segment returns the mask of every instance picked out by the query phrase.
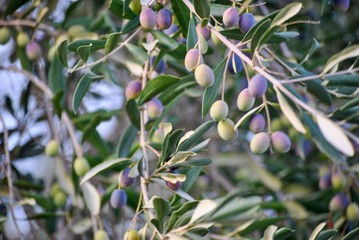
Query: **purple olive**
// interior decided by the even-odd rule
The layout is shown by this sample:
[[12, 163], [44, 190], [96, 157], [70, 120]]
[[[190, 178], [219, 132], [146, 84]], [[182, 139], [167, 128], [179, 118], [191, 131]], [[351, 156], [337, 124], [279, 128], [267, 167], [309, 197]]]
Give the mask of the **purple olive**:
[[256, 75], [252, 77], [249, 83], [248, 89], [250, 94], [254, 97], [262, 97], [265, 93], [267, 89], [267, 80], [263, 75], [257, 74]]
[[231, 74], [235, 74], [241, 72], [243, 69], [243, 64], [240, 57], [237, 54], [233, 53], [232, 53], [228, 63], [228, 70]]
[[162, 114], [163, 110], [163, 106], [160, 100], [156, 98], [152, 98], [151, 100], [147, 102], [147, 108], [148, 116], [153, 119], [155, 119], [159, 117]]
[[164, 8], [157, 12], [157, 25], [158, 29], [162, 30], [167, 29], [171, 26], [172, 22], [172, 15], [170, 11], [168, 9]]
[[287, 134], [284, 133], [280, 131], [275, 131], [271, 136], [271, 142], [274, 150], [279, 153], [285, 153], [289, 151], [291, 147], [291, 141]]
[[30, 41], [26, 46], [26, 53], [27, 57], [31, 60], [37, 60], [41, 57], [41, 53], [42, 53], [40, 45], [35, 41]]
[[141, 11], [139, 19], [140, 21], [140, 25], [146, 30], [151, 30], [155, 28], [156, 26], [157, 21], [156, 18], [156, 13], [150, 8], [146, 8]]
[[110, 200], [110, 203], [113, 208], [119, 209], [123, 207], [127, 204], [127, 195], [125, 191], [121, 189], [117, 189], [112, 192]]
[[319, 182], [319, 189], [324, 190], [330, 189], [332, 185], [331, 184], [331, 174], [329, 173], [324, 174], [320, 179]]
[[332, 3], [335, 9], [340, 12], [344, 12], [348, 11], [348, 10], [350, 6], [350, 0], [333, 0]]
[[168, 181], [166, 181], [166, 185], [171, 189], [174, 191], [178, 191], [182, 186], [182, 182], [177, 181], [176, 183], [172, 183]]
[[256, 22], [252, 13], [245, 13], [241, 15], [239, 21], [239, 28], [241, 32], [245, 33], [249, 31], [255, 24]]
[[196, 30], [198, 35], [202, 35], [207, 42], [209, 40], [211, 36], [211, 32], [208, 26], [201, 27], [200, 22], [198, 25], [197, 23]]
[[249, 125], [249, 130], [253, 132], [254, 133], [258, 133], [264, 131], [266, 123], [264, 118], [263, 115], [259, 114], [255, 114], [250, 120]]
[[134, 181], [135, 183], [135, 178], [129, 177], [129, 174], [131, 170], [131, 168], [125, 168], [120, 174], [118, 180], [119, 185], [122, 187], [127, 187], [133, 185]]
[[142, 83], [136, 80], [131, 80], [133, 81], [130, 81], [125, 90], [125, 95], [127, 99], [135, 99], [140, 95], [142, 88]]
[[[166, 68], [166, 64], [164, 60], [162, 59], [160, 59], [156, 66], [154, 70], [158, 73], [164, 73], [164, 72]], [[153, 67], [153, 65], [155, 61], [157, 56], [153, 56], [152, 58], [151, 56], [151, 64]]]
[[331, 200], [329, 204], [329, 207], [330, 211], [336, 211], [340, 212], [344, 211], [349, 204], [349, 200], [345, 193], [338, 193], [338, 194], [334, 196]]
[[236, 8], [229, 8], [224, 12], [223, 17], [223, 24], [227, 27], [237, 27], [239, 23], [239, 16], [238, 12]]

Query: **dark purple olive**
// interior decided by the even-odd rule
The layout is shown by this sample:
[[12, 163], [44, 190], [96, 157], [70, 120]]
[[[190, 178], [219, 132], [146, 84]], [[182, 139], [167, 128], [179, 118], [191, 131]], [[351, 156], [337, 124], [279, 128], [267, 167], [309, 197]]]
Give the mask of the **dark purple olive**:
[[239, 21], [239, 28], [241, 32], [246, 33], [254, 26], [256, 22], [252, 13], [245, 13], [241, 15]]
[[131, 168], [126, 168], [120, 173], [119, 177], [118, 182], [119, 180], [119, 185], [123, 187], [127, 187], [133, 185], [134, 181], [135, 183], [135, 178], [129, 177], [129, 174], [131, 170]]
[[161, 30], [167, 29], [171, 26], [172, 22], [172, 16], [171, 12], [167, 9], [163, 8], [157, 12], [157, 28]]
[[112, 192], [110, 200], [110, 203], [113, 208], [119, 209], [123, 207], [127, 204], [127, 195], [125, 191], [121, 189], [117, 189]]
[[332, 3], [334, 7], [336, 10], [337, 11], [341, 12], [345, 12], [349, 10], [350, 4], [350, 0], [333, 0]]

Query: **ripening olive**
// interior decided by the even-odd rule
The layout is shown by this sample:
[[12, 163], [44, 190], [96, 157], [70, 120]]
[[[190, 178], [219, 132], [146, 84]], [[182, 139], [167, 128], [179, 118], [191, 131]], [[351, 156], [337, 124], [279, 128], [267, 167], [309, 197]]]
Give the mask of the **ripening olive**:
[[126, 192], [122, 189], [116, 189], [111, 193], [110, 203], [113, 208], [119, 209], [123, 207], [127, 204], [127, 196]]
[[140, 14], [140, 25], [146, 30], [151, 30], [155, 28], [157, 23], [156, 17], [156, 13], [150, 8], [146, 8], [142, 10]]
[[207, 87], [211, 87], [214, 83], [215, 79], [215, 76], [213, 71], [209, 66], [205, 64], [202, 64], [197, 67], [196, 68], [194, 73], [196, 82], [201, 86], [207, 88]]
[[270, 145], [270, 137], [267, 133], [263, 132], [260, 132], [253, 136], [253, 137], [250, 143], [250, 148], [253, 153], [257, 154], [261, 154], [267, 151]]
[[348, 10], [350, 6], [350, 0], [333, 0], [332, 3], [335, 9], [340, 12], [344, 12], [348, 11]]
[[67, 197], [65, 193], [61, 190], [57, 191], [56, 191], [53, 197], [55, 205], [59, 207], [61, 207], [65, 205]]
[[227, 117], [229, 110], [228, 106], [226, 102], [222, 100], [217, 100], [219, 101], [214, 102], [211, 107], [210, 110], [210, 115], [213, 120], [218, 121], [223, 120]]
[[163, 106], [161, 102], [158, 98], [152, 98], [151, 100], [147, 102], [147, 108], [148, 116], [153, 119], [155, 119], [159, 117], [162, 114], [163, 110]]
[[185, 57], [184, 62], [185, 66], [188, 71], [192, 71], [198, 66], [203, 63], [203, 57], [201, 53], [198, 49], [190, 49], [187, 53]]
[[33, 41], [26, 45], [26, 53], [27, 57], [31, 60], [37, 60], [41, 57], [41, 53], [42, 53], [40, 45], [37, 42]]
[[75, 173], [79, 176], [81, 176], [85, 175], [85, 174], [90, 168], [90, 167], [86, 159], [82, 157], [83, 158], [76, 158], [74, 161], [74, 167], [73, 165]]
[[242, 90], [238, 96], [237, 101], [237, 106], [239, 110], [243, 111], [247, 111], [253, 107], [255, 100], [255, 99], [249, 92], [248, 88], [246, 88]]
[[239, 23], [239, 14], [237, 10], [238, 9], [233, 8], [229, 8], [227, 9], [226, 9], [223, 15], [223, 24], [228, 27], [237, 27]]
[[139, 14], [140, 14], [142, 8], [140, 0], [131, 0], [129, 6], [130, 8], [134, 13], [138, 15]]
[[232, 53], [229, 60], [228, 65], [228, 71], [232, 74], [236, 74], [242, 71], [243, 69], [243, 64], [240, 57], [237, 55], [238, 54]]
[[196, 30], [197, 33], [199, 35], [197, 36], [202, 35], [205, 40], [208, 41], [211, 37], [211, 32], [208, 26], [206, 26], [202, 27], [200, 23], [198, 25], [197, 23]]
[[262, 97], [265, 93], [267, 89], [267, 80], [263, 75], [257, 74], [256, 75], [252, 77], [250, 81], [248, 86], [249, 92], [253, 97]]
[[331, 173], [328, 173], [324, 174], [321, 178], [320, 176], [319, 185], [319, 189], [323, 190], [327, 190], [331, 188], [332, 184], [331, 183]]
[[182, 182], [177, 181], [176, 183], [171, 183], [170, 181], [166, 181], [166, 183], [167, 187], [174, 191], [178, 191], [182, 186]]
[[343, 174], [339, 172], [336, 172], [331, 175], [331, 183], [333, 190], [337, 191], [341, 191], [345, 188], [347, 181], [346, 177]]
[[131, 168], [125, 168], [119, 175], [118, 181], [119, 185], [119, 186], [123, 187], [127, 187], [133, 185], [133, 184], [135, 180], [135, 178], [131, 177], [129, 177], [129, 174], [131, 170]]
[[289, 151], [291, 147], [291, 142], [287, 134], [284, 133], [280, 131], [276, 131], [278, 132], [274, 132], [271, 136], [271, 142], [274, 150], [279, 153], [285, 153]]
[[217, 129], [219, 135], [223, 140], [228, 141], [235, 139], [237, 135], [237, 130], [233, 129], [235, 125], [233, 121], [227, 118], [218, 122]]
[[349, 221], [351, 221], [355, 222], [359, 221], [359, 207], [357, 203], [350, 203], [347, 208], [346, 211], [346, 216]]
[[258, 114], [254, 114], [256, 115], [253, 115], [249, 122], [249, 130], [253, 132], [254, 133], [258, 133], [264, 131], [265, 127], [265, 120], [263, 116], [264, 115]]
[[336, 211], [340, 212], [345, 210], [349, 203], [349, 200], [345, 193], [339, 193], [338, 194], [334, 196], [331, 200], [329, 204], [329, 207], [330, 211]]
[[125, 90], [125, 95], [127, 99], [136, 99], [140, 94], [142, 89], [142, 85], [140, 81], [134, 80], [133, 80], [129, 82]]

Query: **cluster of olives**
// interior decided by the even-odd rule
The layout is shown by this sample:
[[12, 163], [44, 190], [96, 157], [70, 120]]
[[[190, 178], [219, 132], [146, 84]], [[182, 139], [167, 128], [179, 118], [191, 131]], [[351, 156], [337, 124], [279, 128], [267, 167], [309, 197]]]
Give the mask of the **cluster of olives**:
[[172, 24], [172, 16], [171, 11], [165, 8], [160, 9], [156, 15], [155, 11], [148, 7], [143, 9], [142, 10], [139, 17], [140, 23], [143, 29], [148, 30], [152, 30], [156, 28], [160, 30], [168, 29]]
[[130, 177], [129, 174], [131, 169], [130, 168], [126, 168], [119, 174], [118, 181], [118, 189], [116, 189], [112, 192], [111, 196], [110, 201], [111, 206], [116, 209], [119, 209], [123, 207], [127, 204], [127, 195], [125, 191], [121, 188], [132, 186], [135, 182], [135, 178]]
[[66, 194], [60, 187], [57, 183], [54, 183], [51, 188], [50, 191], [50, 195], [53, 199], [54, 202], [57, 207], [63, 207], [65, 204], [67, 199], [67, 195]]
[[349, 197], [347, 193], [346, 193], [351, 186], [350, 180], [344, 174], [338, 170], [331, 171], [326, 168], [321, 168], [319, 172], [320, 177], [319, 184], [319, 188], [322, 190], [332, 190], [336, 193], [330, 201], [329, 205], [329, 209], [331, 212], [343, 214], [345, 215], [347, 220], [350, 221], [355, 222], [359, 221], [359, 205], [355, 202], [351, 202]]
[[245, 13], [241, 15], [239, 15], [239, 13], [237, 9], [233, 7], [227, 9], [226, 10], [223, 15], [223, 23], [226, 27], [231, 28], [233, 28], [238, 27], [242, 33], [246, 33], [247, 32], [254, 26], [256, 22], [254, 17], [252, 13]]

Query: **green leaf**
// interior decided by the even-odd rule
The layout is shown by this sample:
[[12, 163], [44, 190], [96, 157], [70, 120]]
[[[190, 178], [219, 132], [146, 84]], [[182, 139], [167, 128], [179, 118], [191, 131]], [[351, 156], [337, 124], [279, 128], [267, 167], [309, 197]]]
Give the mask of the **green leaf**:
[[330, 237], [332, 237], [339, 231], [335, 229], [330, 229], [328, 230], [327, 230], [320, 232], [318, 236], [314, 239], [317, 240], [327, 240], [332, 238]]
[[[16, 10], [28, 2], [30, 0], [19, 0], [15, 1], [9, 1], [2, 3], [5, 4], [7, 3], [6, 8], [4, 13], [5, 15], [9, 15], [11, 14]], [[3, 5], [2, 8], [4, 7]]]
[[[202, 170], [202, 168], [201, 166], [197, 166], [191, 165], [191, 166], [190, 170], [186, 173], [186, 180], [183, 184], [182, 189], [187, 192], [187, 190], [188, 192], [198, 178]], [[192, 160], [188, 160], [190, 161], [185, 161], [188, 163]]]
[[178, 221], [178, 219], [186, 213], [193, 209], [197, 206], [198, 202], [199, 201], [194, 201], [192, 202], [187, 202], [180, 206], [181, 207], [177, 210], [172, 212], [170, 219], [168, 221], [167, 226], [168, 232], [172, 230], [175, 225]]
[[[188, 160], [184, 162], [180, 163], [170, 164], [169, 167], [171, 168], [188, 167], [193, 168], [191, 167], [198, 166], [203, 166], [212, 164], [213, 161], [210, 159], [194, 159], [192, 160]], [[188, 177], [187, 178], [188, 180]]]
[[353, 230], [347, 234], [346, 234], [342, 240], [353, 240], [357, 239], [357, 238], [359, 234], [359, 228], [357, 228]]
[[276, 88], [275, 89], [275, 90], [277, 94], [278, 101], [281, 109], [283, 113], [286, 117], [291, 123], [294, 128], [300, 132], [304, 134], [306, 133], [306, 130], [303, 124], [299, 118], [298, 115], [292, 108], [287, 101], [283, 94]]
[[213, 85], [210, 87], [205, 89], [203, 96], [202, 103], [202, 119], [206, 116], [215, 100], [221, 85], [226, 64], [227, 58], [224, 58], [217, 66], [214, 70], [215, 77], [215, 81]]
[[332, 98], [328, 91], [326, 89], [321, 83], [322, 81], [318, 79], [314, 79], [316, 80], [306, 81], [305, 80], [304, 84], [307, 85], [307, 90], [315, 97], [316, 97], [322, 101], [322, 102], [328, 104], [326, 105], [331, 105], [332, 103]]
[[196, 22], [195, 18], [192, 13], [191, 16], [189, 23], [186, 45], [187, 51], [195, 47], [198, 41], [198, 37], [196, 29]]
[[[74, 92], [73, 98], [72, 101], [72, 106], [73, 110], [75, 113], [77, 112], [79, 107], [91, 84], [93, 80], [98, 79], [99, 76], [91, 74], [89, 71], [88, 73], [84, 74], [82, 78], [80, 79], [78, 84]], [[90, 70], [94, 71], [97, 71], [101, 65], [100, 63], [99, 65], [97, 65]]]
[[284, 240], [293, 235], [295, 231], [291, 229], [287, 228], [282, 228], [280, 229], [275, 232], [274, 239], [277, 240]]
[[191, 218], [190, 223], [193, 223], [197, 221], [206, 215], [210, 213], [215, 209], [217, 208], [218, 204], [212, 200], [208, 199], [204, 199], [199, 202], [193, 213]]
[[139, 18], [139, 16], [136, 16], [136, 17], [130, 20], [121, 30], [121, 34], [125, 34], [130, 32], [135, 29], [140, 25]]
[[278, 222], [283, 220], [285, 218], [283, 217], [273, 217], [275, 218], [270, 218], [262, 219], [258, 220], [251, 224], [246, 228], [239, 232], [242, 235], [246, 235], [253, 232], [254, 231], [266, 228], [271, 225]]
[[315, 240], [318, 235], [323, 229], [326, 225], [326, 223], [324, 222], [322, 223], [321, 223], [316, 227], [312, 233], [309, 238], [309, 240]]
[[91, 213], [92, 214], [96, 216], [97, 215], [100, 213], [100, 209], [101, 199], [99, 194], [94, 186], [90, 183], [86, 182], [87, 183], [82, 184], [81, 188], [83, 193], [83, 197], [87, 207]]
[[54, 58], [52, 62], [50, 64], [48, 75], [49, 86], [54, 94], [56, 94], [60, 92], [65, 90], [65, 84], [66, 86], [64, 75], [64, 68], [62, 64], [60, 62], [58, 58]]
[[80, 58], [84, 61], [82, 62], [86, 63], [90, 55], [92, 44], [88, 44], [90, 45], [85, 45], [78, 47], [77, 52], [80, 56]]
[[279, 191], [282, 187], [282, 183], [279, 177], [274, 175], [270, 172], [265, 169], [256, 162], [254, 161], [249, 161], [249, 164], [254, 171], [257, 176], [261, 181], [263, 185], [274, 191]]
[[205, 18], [209, 19], [210, 15], [210, 5], [209, 0], [194, 0], [193, 3], [196, 13], [198, 14], [201, 19]]
[[304, 113], [303, 118], [304, 121], [309, 130], [314, 142], [317, 146], [321, 152], [322, 152], [335, 162], [339, 161], [339, 162], [343, 160], [343, 156], [335, 149], [328, 143], [322, 134], [317, 125], [308, 114]]
[[128, 43], [125, 45], [129, 51], [138, 63], [142, 65], [148, 60], [148, 54], [141, 48], [135, 45]]
[[166, 51], [171, 51], [177, 48], [179, 45], [175, 39], [173, 39], [163, 32], [158, 30], [152, 30], [151, 32], [154, 37], [159, 41], [159, 44], [160, 48]]
[[175, 15], [178, 22], [182, 31], [183, 36], [186, 37], [187, 37], [188, 27], [189, 27], [189, 23], [188, 19], [190, 19], [190, 11], [186, 5], [183, 0], [170, 0], [174, 15]]
[[197, 128], [190, 137], [181, 143], [178, 147], [177, 151], [180, 151], [189, 150], [190, 147], [198, 142], [203, 135], [215, 124], [215, 123], [216, 122], [211, 120], [204, 123]]
[[158, 162], [158, 166], [161, 166], [164, 161], [168, 159], [170, 155], [174, 150], [183, 134], [183, 129], [177, 129], [172, 132], [166, 135], [164, 140], [162, 144], [162, 149], [160, 157]]
[[109, 10], [118, 17], [122, 19], [124, 18], [127, 19], [131, 19], [137, 16], [136, 15], [129, 7], [127, 10], [128, 11], [124, 11], [125, 8], [126, 10], [126, 6], [124, 6], [124, 1], [122, 0], [111, 0], [109, 6]]
[[186, 76], [176, 83], [175, 83], [169, 88], [165, 90], [160, 94], [159, 98], [163, 105], [166, 105], [171, 101], [178, 96], [182, 94], [187, 90], [193, 87], [198, 85], [195, 80], [193, 74], [189, 74], [191, 75]]
[[161, 75], [157, 77], [148, 82], [148, 83], [143, 90], [140, 95], [138, 101], [139, 105], [142, 105], [149, 100], [166, 89], [180, 80], [180, 79], [174, 76], [170, 75]]
[[159, 222], [160, 227], [161, 225], [160, 231], [162, 231], [162, 227], [164, 223], [165, 218], [169, 212], [170, 210], [170, 206], [168, 202], [162, 198], [158, 197], [154, 197], [152, 200], [155, 212], [156, 212], [156, 218]]
[[84, 176], [81, 180], [80, 185], [84, 184], [86, 182], [101, 172], [107, 170], [117, 164], [120, 164], [121, 167], [124, 168], [128, 166], [131, 162], [128, 158], [119, 158], [115, 159], [107, 160], [97, 165], [89, 170]]
[[84, 39], [80, 40], [77, 40], [70, 43], [67, 47], [67, 49], [73, 52], [76, 52], [78, 49], [79, 48], [83, 46], [87, 46], [91, 45], [91, 51], [96, 51], [105, 47], [106, 41], [107, 40], [97, 40]]
[[256, 30], [253, 35], [251, 43], [251, 49], [252, 55], [259, 46], [259, 45], [261, 38], [269, 31], [271, 31], [271, 29], [269, 28], [271, 24], [271, 20], [269, 19], [267, 19], [267, 20], [260, 24], [260, 25]]
[[105, 49], [105, 53], [106, 55], [110, 53], [117, 45], [119, 41], [121, 33], [115, 32], [116, 33], [111, 33], [109, 34], [104, 47]]
[[[245, 34], [243, 38], [237, 40], [242, 40], [242, 42], [244, 42], [250, 40], [253, 36], [254, 34], [261, 25], [269, 19], [271, 19], [271, 20], [277, 15], [279, 11], [275, 11], [263, 18], [257, 23]], [[240, 32], [239, 30], [235, 30]], [[223, 32], [222, 30], [221, 33]]]
[[319, 115], [316, 116], [318, 126], [322, 133], [325, 139], [334, 147], [348, 156], [354, 156], [354, 148], [352, 144], [347, 136], [344, 132], [343, 129], [334, 122], [328, 118], [322, 115], [317, 114]]
[[289, 4], [281, 10], [280, 11], [273, 20], [272, 25], [272, 27], [281, 25], [288, 20], [298, 14], [302, 7], [302, 3], [295, 2], [290, 4]]
[[137, 103], [136, 102], [134, 99], [129, 99], [126, 103], [126, 111], [131, 123], [138, 129], [140, 129], [140, 114]]
[[67, 55], [67, 40], [66, 40], [62, 42], [61, 42], [58, 47], [56, 51], [57, 56], [60, 61], [64, 66], [64, 67], [68, 68]]
[[123, 134], [119, 142], [117, 150], [117, 156], [120, 158], [128, 157], [131, 147], [137, 136], [137, 128], [131, 124], [126, 130]]
[[358, 44], [346, 48], [340, 52], [332, 56], [327, 62], [322, 72], [322, 74], [324, 74], [331, 70], [334, 67], [339, 63], [347, 59], [359, 56], [359, 46]]

